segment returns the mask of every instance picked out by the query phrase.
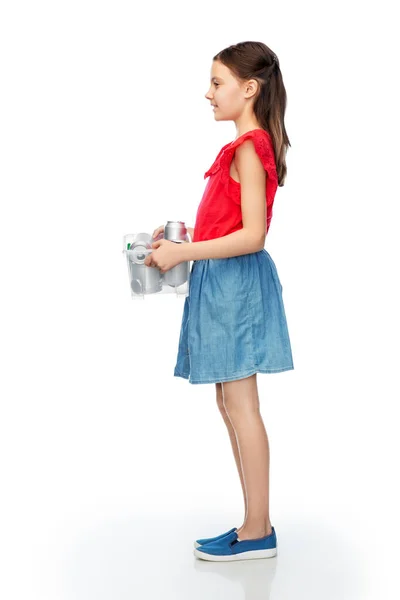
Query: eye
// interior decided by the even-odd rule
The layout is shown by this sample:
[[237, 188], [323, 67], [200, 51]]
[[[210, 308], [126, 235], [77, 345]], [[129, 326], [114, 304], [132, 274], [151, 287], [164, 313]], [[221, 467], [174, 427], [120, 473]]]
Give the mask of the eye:
[[216, 86], [220, 85], [216, 82], [214, 82], [214, 85]]

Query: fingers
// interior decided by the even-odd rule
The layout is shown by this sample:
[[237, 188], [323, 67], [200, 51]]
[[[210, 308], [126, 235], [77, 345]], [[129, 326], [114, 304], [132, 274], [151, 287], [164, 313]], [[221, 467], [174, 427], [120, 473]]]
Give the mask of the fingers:
[[153, 239], [155, 239], [158, 235], [164, 231], [164, 225], [162, 225], [155, 229], [152, 235]]
[[158, 267], [158, 265], [152, 260], [151, 255], [151, 254], [147, 256], [143, 264], [144, 264], [149, 267], [159, 268]]

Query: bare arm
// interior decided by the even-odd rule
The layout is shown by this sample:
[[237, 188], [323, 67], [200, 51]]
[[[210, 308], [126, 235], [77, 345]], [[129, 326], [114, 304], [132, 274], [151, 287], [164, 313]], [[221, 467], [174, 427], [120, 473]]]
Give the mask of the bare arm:
[[260, 250], [264, 247], [266, 232], [266, 172], [256, 152], [252, 140], [246, 140], [236, 149], [235, 162], [239, 175], [241, 186], [241, 204], [243, 228], [220, 238], [183, 245], [182, 252], [186, 261], [213, 258], [224, 258], [252, 253]]

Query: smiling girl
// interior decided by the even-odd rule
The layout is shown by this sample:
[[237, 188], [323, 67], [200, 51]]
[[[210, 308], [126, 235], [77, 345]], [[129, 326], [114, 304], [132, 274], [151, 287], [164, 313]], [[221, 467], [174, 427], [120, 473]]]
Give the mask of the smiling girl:
[[[213, 58], [209, 88], [204, 97], [211, 103], [215, 121], [234, 121], [236, 129], [236, 138], [222, 148], [204, 177], [208, 179], [197, 213], [192, 243], [178, 244], [162, 239], [153, 244], [154, 251], [146, 258], [145, 264], [159, 268], [163, 273], [183, 261], [194, 261], [189, 282], [189, 294], [185, 300], [174, 376], [187, 379], [192, 384], [215, 383], [217, 404], [227, 427], [243, 491], [245, 510], [244, 524], [214, 537], [196, 540], [194, 554], [205, 560], [224, 561], [271, 557], [277, 554], [277, 537], [269, 516], [269, 442], [260, 411], [256, 373], [272, 374], [294, 369], [289, 335], [282, 295], [282, 287], [274, 261], [264, 247], [273, 214], [273, 203], [278, 186], [283, 186], [286, 176], [285, 154], [290, 145], [284, 123], [286, 94], [278, 59], [275, 53], [263, 43], [247, 41], [225, 48]], [[163, 230], [161, 226], [154, 231], [153, 238]]]

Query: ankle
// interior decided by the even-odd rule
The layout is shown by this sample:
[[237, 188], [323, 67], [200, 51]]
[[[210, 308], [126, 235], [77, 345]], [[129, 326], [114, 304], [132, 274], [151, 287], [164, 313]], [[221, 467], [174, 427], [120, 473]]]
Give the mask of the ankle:
[[237, 533], [239, 537], [249, 539], [256, 539], [260, 538], [265, 537], [272, 534], [272, 527], [270, 524], [263, 527], [251, 527], [244, 525], [237, 529]]

